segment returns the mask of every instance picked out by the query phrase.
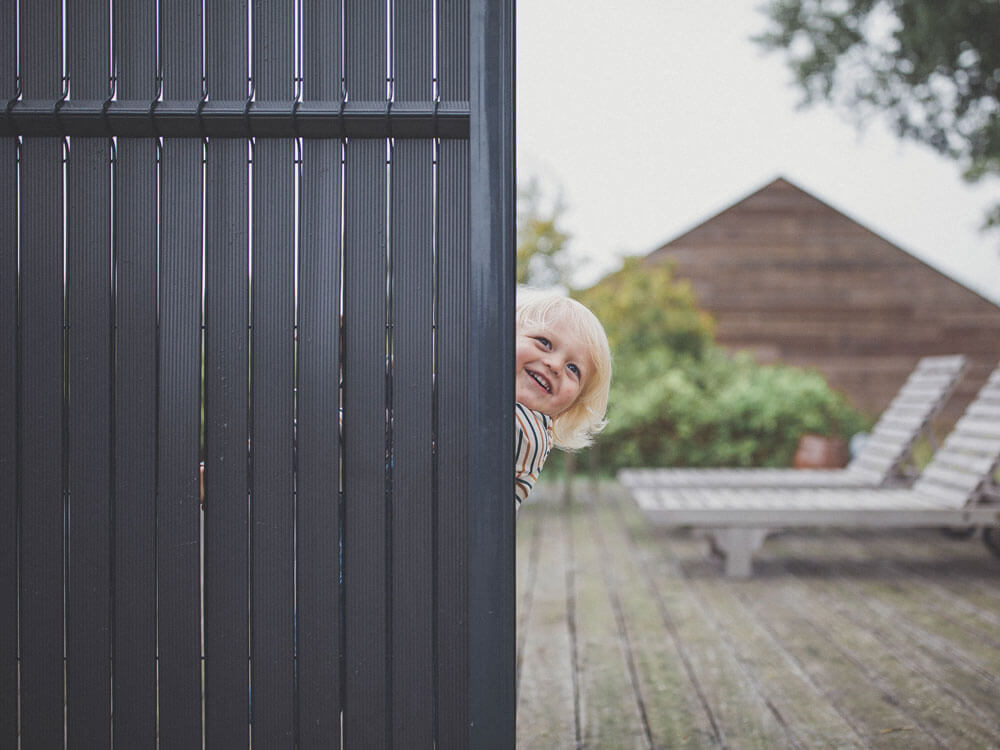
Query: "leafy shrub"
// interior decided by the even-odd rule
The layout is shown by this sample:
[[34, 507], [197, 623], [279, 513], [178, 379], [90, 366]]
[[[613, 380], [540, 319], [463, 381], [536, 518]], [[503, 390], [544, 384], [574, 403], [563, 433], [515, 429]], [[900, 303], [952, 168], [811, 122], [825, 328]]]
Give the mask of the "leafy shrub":
[[599, 443], [599, 465], [613, 471], [626, 466], [790, 466], [800, 437], [807, 433], [845, 438], [869, 427], [871, 421], [849, 405], [843, 396], [830, 388], [821, 374], [780, 365], [757, 365], [748, 354], [729, 355], [717, 347], [710, 347], [699, 358], [659, 351], [619, 368], [612, 390], [609, 424]]

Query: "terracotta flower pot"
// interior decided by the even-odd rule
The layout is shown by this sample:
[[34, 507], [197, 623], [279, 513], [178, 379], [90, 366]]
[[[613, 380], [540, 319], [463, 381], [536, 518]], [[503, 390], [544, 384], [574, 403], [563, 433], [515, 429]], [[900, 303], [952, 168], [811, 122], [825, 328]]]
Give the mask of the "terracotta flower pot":
[[800, 438], [794, 458], [794, 468], [843, 468], [847, 463], [849, 455], [846, 443], [840, 438], [806, 434]]

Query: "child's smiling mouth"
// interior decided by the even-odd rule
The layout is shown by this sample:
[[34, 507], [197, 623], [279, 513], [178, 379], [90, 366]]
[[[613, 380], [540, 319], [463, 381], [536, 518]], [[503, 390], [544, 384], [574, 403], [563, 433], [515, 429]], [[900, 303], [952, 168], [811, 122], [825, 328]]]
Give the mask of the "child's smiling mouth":
[[551, 385], [548, 380], [541, 375], [531, 370], [526, 370], [527, 374], [534, 380], [548, 393], [552, 393]]

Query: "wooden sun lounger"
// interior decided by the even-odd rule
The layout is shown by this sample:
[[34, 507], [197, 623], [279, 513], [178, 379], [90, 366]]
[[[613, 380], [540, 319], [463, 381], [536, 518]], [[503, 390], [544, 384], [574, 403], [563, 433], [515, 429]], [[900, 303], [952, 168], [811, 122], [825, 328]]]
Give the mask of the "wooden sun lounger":
[[675, 488], [631, 487], [630, 492], [648, 519], [657, 525], [705, 527], [713, 538], [715, 548], [725, 556], [725, 575], [744, 578], [752, 573], [752, 556], [770, 532], [781, 528], [829, 526], [844, 527], [987, 527], [987, 544], [996, 552], [996, 536], [1000, 531], [1000, 507], [992, 477], [1000, 464], [1000, 367], [992, 375], [911, 488]]
[[628, 488], [734, 487], [875, 487], [902, 483], [906, 478], [903, 472], [915, 443], [947, 401], [966, 368], [966, 357], [956, 356], [932, 356], [922, 358], [899, 392], [881, 416], [862, 448], [844, 469], [743, 468], [646, 468], [626, 469], [618, 472], [618, 480]]

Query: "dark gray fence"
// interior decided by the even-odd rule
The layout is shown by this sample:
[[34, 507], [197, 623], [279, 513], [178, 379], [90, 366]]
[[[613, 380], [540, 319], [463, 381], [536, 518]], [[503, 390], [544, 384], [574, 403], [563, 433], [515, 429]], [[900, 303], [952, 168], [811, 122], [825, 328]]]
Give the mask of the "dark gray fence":
[[[0, 2], [0, 320], [0, 747], [245, 747], [512, 747], [514, 725], [512, 448], [513, 161], [512, 0], [253, 0], [67, 0], [41, 0]], [[204, 507], [200, 505], [199, 464], [204, 463]]]

